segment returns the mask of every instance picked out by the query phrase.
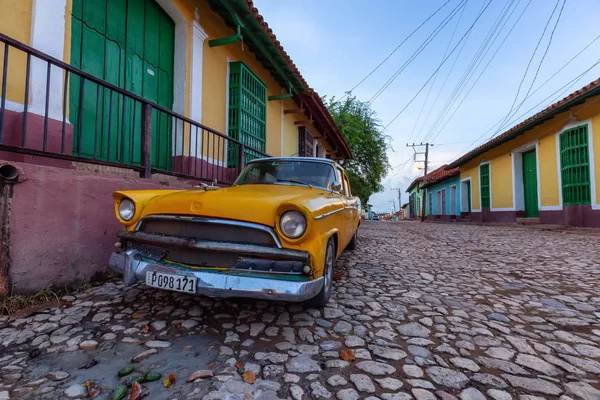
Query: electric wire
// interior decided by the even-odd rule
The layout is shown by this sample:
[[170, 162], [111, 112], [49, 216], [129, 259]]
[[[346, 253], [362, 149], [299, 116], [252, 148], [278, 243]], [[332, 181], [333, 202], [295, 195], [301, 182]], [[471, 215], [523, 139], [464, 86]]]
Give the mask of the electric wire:
[[349, 95], [365, 81], [374, 73], [394, 54], [400, 49], [400, 47], [418, 31], [432, 18], [448, 4], [452, 0], [448, 0], [438, 8], [434, 13], [430, 15], [414, 30], [393, 50], [389, 55], [372, 70], [357, 84], [351, 89], [344, 94], [340, 99], [340, 101]]
[[[437, 137], [436, 131], [440, 126], [445, 118], [459, 99], [471, 79], [491, 49], [518, 7], [519, 1], [513, 9], [514, 0], [502, 9], [499, 16], [496, 20], [485, 39], [480, 46], [478, 50], [448, 99], [433, 123], [428, 132], [422, 140], [429, 141], [431, 137]], [[483, 69], [482, 74], [486, 70], [490, 63], [497, 53], [497, 50]], [[508, 34], [510, 35], [512, 31], [512, 27]], [[503, 41], [500, 46], [505, 42]]]
[[[548, 27], [561, 0], [557, 0], [554, 8], [551, 14], [546, 23], [543, 31], [530, 58], [525, 71], [518, 87], [517, 92], [513, 100], [513, 102], [506, 116], [505, 121], [501, 124], [499, 128], [503, 126], [506, 120], [512, 111], [516, 103], [523, 85], [535, 56], [540, 45], [542, 41]], [[493, 134], [495, 135], [501, 130], [499, 129]]]
[[[412, 138], [420, 120], [421, 116], [428, 101], [438, 76], [437, 73], [430, 87], [424, 102], [422, 106], [417, 119], [414, 124], [411, 132], [409, 138]], [[442, 60], [444, 59], [449, 49], [458, 28], [462, 19], [466, 7], [463, 7], [461, 13], [459, 17], [456, 25], [449, 40], [443, 55]]]
[[407, 61], [397, 70], [394, 73], [376, 92], [367, 103], [372, 104], [397, 78], [425, 49], [455, 16], [461, 8], [465, 6], [469, 0], [462, 0], [444, 19], [415, 51]]
[[[533, 2], [530, 0], [522, 11], [518, 18], [515, 21], [507, 34], [485, 66], [481, 71], [477, 78], [471, 86], [458, 105], [454, 110], [450, 116], [446, 120], [443, 126], [437, 129], [437, 133], [433, 135], [431, 140], [435, 140], [439, 135], [446, 127], [460, 108], [464, 102], [468, 97], [492, 62], [497, 54], [513, 31], [516, 26], [521, 19], [531, 3]], [[536, 91], [540, 89], [538, 88]]]
[[454, 52], [467, 35], [473, 28], [490, 5], [493, 0], [489, 0], [485, 7], [479, 14], [471, 25], [459, 41], [454, 47], [450, 53], [442, 62], [437, 68], [434, 72], [416, 94], [395, 116], [384, 128], [383, 130], [386, 130], [412, 103], [418, 96], [433, 77], [442, 67], [448, 59]]
[[[564, 97], [564, 93], [577, 84], [578, 81], [595, 67], [600, 64], [600, 58], [591, 66], [567, 83], [539, 102], [528, 110], [512, 120], [510, 125], [512, 125], [544, 103], [548, 104], [547, 100], [553, 97], [554, 98], [549, 104], [553, 104]], [[461, 154], [472, 148], [475, 143], [480, 141], [484, 136], [492, 130], [506, 118], [503, 117], [493, 125], [476, 139], [471, 141], [469, 146], [460, 152], [458, 153]], [[530, 97], [549, 81], [561, 70], [578, 56], [581, 52], [574, 57], [558, 71], [529, 95]], [[495, 134], [482, 142], [484, 143], [490, 140], [495, 136]], [[474, 147], [477, 147], [481, 144], [478, 144]], [[558, 96], [555, 95], [560, 92]]]
[[[550, 36], [549, 41], [546, 47], [545, 51], [539, 64], [533, 79], [531, 83], [525, 96], [527, 98], [538, 76], [541, 67], [550, 47], [553, 40], [553, 37], [562, 15], [566, 2], [566, 0], [564, 0], [560, 11]], [[520, 108], [523, 104], [525, 100], [523, 100], [516, 108], [512, 113], [509, 118], [511, 118]], [[501, 130], [505, 127], [501, 127], [500, 130]]]

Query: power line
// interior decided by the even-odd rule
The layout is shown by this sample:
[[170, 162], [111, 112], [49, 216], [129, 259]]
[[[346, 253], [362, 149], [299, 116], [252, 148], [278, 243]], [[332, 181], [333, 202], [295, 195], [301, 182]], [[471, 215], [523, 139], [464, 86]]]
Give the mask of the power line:
[[[437, 79], [437, 73], [431, 85], [425, 100], [422, 106], [417, 119], [414, 125], [409, 137], [412, 138], [415, 130], [418, 124], [424, 109], [427, 103], [433, 88]], [[459, 17], [456, 25], [449, 40], [443, 55], [442, 60], [444, 59], [449, 49], [458, 28], [462, 19], [466, 7], [463, 7], [461, 13]]]
[[429, 117], [435, 106], [452, 72], [463, 50], [470, 36], [469, 32], [466, 39], [463, 43], [447, 74], [445, 79], [432, 105], [419, 130], [420, 133], [429, 119]]
[[[595, 42], [600, 39], [600, 35], [598, 35], [558, 70], [526, 97], [524, 100], [525, 101], [531, 97], [536, 93], [569, 65]], [[441, 129], [439, 129], [437, 133], [433, 138], [434, 139], [441, 133], [450, 121], [454, 115], [462, 105], [465, 100], [473, 89], [475, 85], [481, 77], [483, 72], [482, 72], [466, 94], [461, 101], [459, 105]], [[502, 118], [475, 140], [471, 141], [471, 145], [480, 139], [489, 132], [495, 127], [502, 122], [505, 117]], [[521, 116], [526, 115], [530, 110], [521, 115]], [[501, 45], [501, 46], [508, 37], [508, 34]], [[513, 28], [515, 27], [517, 20], [513, 26]], [[496, 54], [500, 48], [500, 47], [496, 50]], [[490, 60], [490, 63], [493, 58], [493, 56]], [[597, 64], [593, 64], [595, 65], [590, 68], [592, 68]], [[529, 5], [532, 1], [530, 0]], [[521, 16], [524, 14], [522, 12]], [[549, 96], [550, 98], [553, 94]], [[518, 116], [517, 120], [520, 118]], [[512, 33], [512, 27], [511, 30]]]
[[[566, 0], [564, 0], [560, 11], [550, 36], [549, 41], [546, 47], [545, 51], [539, 64], [533, 79], [525, 96], [526, 99], [530, 92], [538, 76], [540, 69], [547, 54], [553, 39], [554, 34], [557, 27], [561, 18], [566, 2]], [[513, 116], [518, 111], [525, 101], [525, 98], [515, 109], [512, 114], [509, 118]]]
[[[560, 1], [561, 0], [557, 0], [554, 8], [547, 22], [535, 48], [531, 56], [524, 74], [518, 87], [518, 89], [512, 104], [504, 122], [498, 127], [501, 128], [512, 111], [516, 103], [527, 74], [539, 47], [542, 41], [549, 24], [552, 19]], [[498, 128], [494, 135], [500, 131]]]
[[445, 128], [468, 97], [492, 62], [508, 38], [511, 34], [518, 23], [521, 19], [531, 3], [533, 2], [530, 0], [522, 11], [518, 18], [515, 21], [507, 34], [485, 66], [481, 71], [477, 78], [471, 86], [458, 105], [447, 119], [443, 126], [440, 128], [436, 128], [437, 132], [430, 140], [435, 140], [439, 135]]
[[[423, 140], [427, 140], [434, 135], [434, 133], [439, 127], [446, 116], [451, 110], [458, 99], [466, 87], [468, 83], [483, 61], [517, 8], [519, 3], [513, 8], [515, 0], [511, 0], [501, 11], [498, 17], [484, 40], [459, 81], [429, 130]], [[489, 66], [489, 62], [484, 68], [482, 72]]]
[[454, 17], [458, 12], [459, 9], [467, 4], [468, 0], [462, 0], [444, 19], [415, 51], [411, 56], [384, 84], [371, 98], [367, 103], [372, 104], [394, 81], [418, 56], [437, 36]]
[[[600, 58], [592, 66], [588, 68], [573, 79], [561, 87], [525, 112], [511, 121], [511, 125], [518, 121], [533, 110], [539, 107], [541, 104], [546, 103], [549, 98], [553, 97], [556, 99], [549, 103], [553, 104], [560, 99], [564, 97], [564, 93], [569, 90], [569, 88], [575, 85], [581, 78], [595, 67], [600, 64]], [[459, 153], [459, 155], [470, 149], [474, 143], [478, 142], [482, 138], [495, 127], [503, 121], [505, 117], [503, 117], [476, 139], [472, 141], [470, 145]], [[530, 95], [530, 97], [551, 79], [551, 77], [533, 92]], [[491, 137], [487, 138], [484, 142], [491, 140], [495, 135], [494, 133]], [[558, 92], [562, 92], [558, 96], [554, 97]], [[575, 56], [569, 63], [576, 57]], [[578, 56], [581, 52], [577, 54]]]
[[346, 97], [366, 80], [375, 72], [394, 54], [399, 50], [401, 46], [417, 32], [423, 26], [449, 3], [452, 0], [448, 0], [441, 6], [432, 14], [428, 17], [414, 30], [393, 50], [389, 55], [372, 70], [357, 84], [344, 95], [340, 99], [340, 101]]
[[493, 0], [489, 0], [485, 7], [479, 14], [473, 23], [465, 33], [450, 53], [442, 62], [434, 72], [434, 73], [425, 83], [419, 90], [417, 93], [408, 103], [384, 128], [384, 131], [391, 124], [408, 108], [429, 82], [433, 77], [441, 68], [448, 59], [454, 52], [467, 35], [473, 28], [477, 22], [490, 5]]

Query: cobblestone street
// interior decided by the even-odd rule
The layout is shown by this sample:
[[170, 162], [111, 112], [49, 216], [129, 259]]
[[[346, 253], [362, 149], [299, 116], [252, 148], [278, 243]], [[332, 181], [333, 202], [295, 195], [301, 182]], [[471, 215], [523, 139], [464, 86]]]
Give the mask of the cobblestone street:
[[[102, 390], [95, 398], [107, 399], [123, 379], [116, 372], [132, 362], [138, 374], [153, 369], [163, 374], [159, 380], [147, 384], [150, 399], [355, 399], [480, 400], [600, 399], [600, 236], [593, 232], [453, 224], [362, 222], [358, 251], [344, 253], [337, 263], [334, 296], [323, 311], [298, 305], [239, 299], [221, 300], [150, 289], [142, 285], [126, 288], [112, 282], [75, 297], [66, 296], [59, 305], [26, 316], [0, 317], [0, 399], [87, 398], [86, 379]], [[172, 372], [178, 379], [171, 389], [164, 388], [162, 382]]]

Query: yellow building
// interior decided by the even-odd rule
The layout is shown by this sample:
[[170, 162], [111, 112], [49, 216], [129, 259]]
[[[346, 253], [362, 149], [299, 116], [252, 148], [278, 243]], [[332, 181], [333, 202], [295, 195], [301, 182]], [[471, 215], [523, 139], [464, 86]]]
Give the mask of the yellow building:
[[[0, 144], [135, 168], [144, 166], [144, 155], [149, 154], [152, 172], [171, 173], [209, 180], [231, 181], [242, 162], [266, 154], [276, 156], [315, 156], [341, 159], [350, 157], [349, 148], [317, 93], [310, 88], [267, 24], [249, 0], [2, 0], [0, 18], [0, 50], [8, 43], [7, 59], [0, 63], [0, 77], [3, 65], [7, 65], [3, 123], [4, 135], [0, 134]], [[151, 123], [150, 152], [142, 147], [150, 138], [144, 135], [145, 123]], [[44, 54], [31, 54], [30, 47]], [[151, 106], [144, 111], [145, 101]], [[144, 113], [152, 117], [144, 121]]]
[[502, 134], [464, 155], [446, 168], [460, 167], [461, 195], [461, 213], [470, 213], [475, 221], [514, 221], [521, 219], [574, 226], [600, 226], [600, 145], [600, 79], [580, 89]]

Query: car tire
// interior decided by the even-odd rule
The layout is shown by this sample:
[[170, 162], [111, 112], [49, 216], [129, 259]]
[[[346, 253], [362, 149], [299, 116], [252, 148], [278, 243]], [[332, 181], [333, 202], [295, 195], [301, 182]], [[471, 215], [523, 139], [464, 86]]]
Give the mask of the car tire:
[[354, 234], [351, 240], [347, 246], [346, 249], [349, 250], [354, 250], [357, 248], [358, 244], [358, 229], [357, 229]]
[[319, 308], [324, 307], [330, 299], [333, 288], [333, 271], [335, 260], [335, 248], [333, 240], [330, 238], [327, 244], [324, 265], [324, 273], [323, 271], [324, 283], [322, 289], [317, 295], [306, 302], [307, 305]]

